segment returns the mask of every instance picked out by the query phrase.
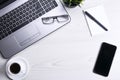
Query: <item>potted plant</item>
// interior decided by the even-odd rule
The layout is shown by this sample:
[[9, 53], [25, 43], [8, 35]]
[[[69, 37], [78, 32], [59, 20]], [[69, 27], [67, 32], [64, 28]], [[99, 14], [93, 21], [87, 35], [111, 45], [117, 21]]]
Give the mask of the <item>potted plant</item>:
[[71, 8], [75, 7], [83, 2], [83, 0], [63, 0], [63, 1], [67, 7]]

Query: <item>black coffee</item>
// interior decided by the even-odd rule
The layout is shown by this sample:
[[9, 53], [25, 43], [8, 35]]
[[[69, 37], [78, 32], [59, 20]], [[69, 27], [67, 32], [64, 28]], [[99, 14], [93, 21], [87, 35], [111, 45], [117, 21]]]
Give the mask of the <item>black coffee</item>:
[[12, 65], [11, 63], [10, 70], [13, 74], [16, 74], [20, 72], [20, 68], [21, 69], [19, 64], [17, 63], [13, 63]]

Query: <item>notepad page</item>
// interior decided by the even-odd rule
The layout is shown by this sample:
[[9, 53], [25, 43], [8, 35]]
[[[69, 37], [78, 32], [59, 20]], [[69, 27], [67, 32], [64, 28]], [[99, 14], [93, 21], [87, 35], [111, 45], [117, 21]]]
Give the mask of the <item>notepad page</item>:
[[[97, 19], [97, 21], [98, 21], [108, 29], [108, 31], [110, 30], [110, 26], [109, 22], [107, 18], [107, 16], [105, 12], [104, 7], [101, 5], [99, 5], [99, 6], [88, 9], [84, 10], [90, 13], [93, 17]], [[102, 28], [100, 27], [102, 26], [100, 26], [86, 15], [85, 14], [86, 20], [86, 21], [90, 30], [90, 32], [92, 36], [100, 34], [107, 32], [107, 31], [106, 31]]]

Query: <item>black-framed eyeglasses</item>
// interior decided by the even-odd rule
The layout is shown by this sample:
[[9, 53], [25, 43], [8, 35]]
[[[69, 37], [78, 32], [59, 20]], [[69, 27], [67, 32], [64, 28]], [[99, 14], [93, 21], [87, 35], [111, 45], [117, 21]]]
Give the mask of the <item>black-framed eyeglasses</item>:
[[55, 19], [56, 19], [58, 23], [63, 22], [65, 22], [69, 20], [69, 15], [59, 15], [61, 16], [56, 16], [46, 17], [42, 18], [43, 25], [44, 24], [50, 24], [54, 23]]

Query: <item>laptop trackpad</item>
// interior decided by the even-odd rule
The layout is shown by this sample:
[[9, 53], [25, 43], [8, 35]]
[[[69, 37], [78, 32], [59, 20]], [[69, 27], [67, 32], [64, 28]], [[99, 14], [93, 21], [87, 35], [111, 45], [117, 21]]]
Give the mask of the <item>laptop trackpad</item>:
[[40, 32], [38, 31], [36, 27], [30, 26], [26, 28], [21, 30], [18, 32], [17, 33], [15, 36], [15, 37], [17, 41], [20, 45], [20, 46], [24, 46], [26, 44], [30, 42], [39, 36], [40, 36]]

